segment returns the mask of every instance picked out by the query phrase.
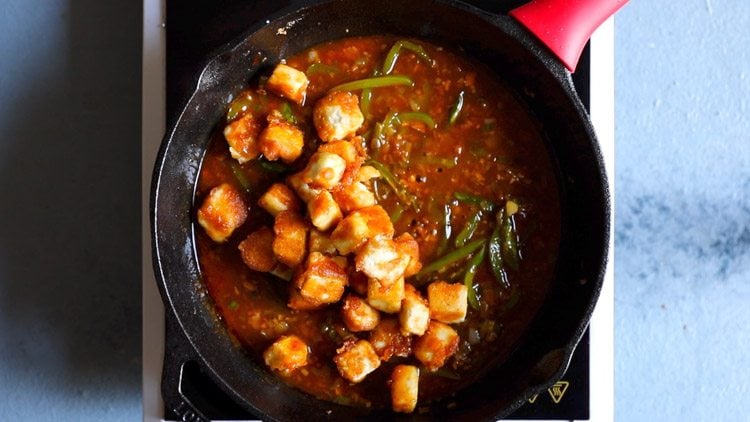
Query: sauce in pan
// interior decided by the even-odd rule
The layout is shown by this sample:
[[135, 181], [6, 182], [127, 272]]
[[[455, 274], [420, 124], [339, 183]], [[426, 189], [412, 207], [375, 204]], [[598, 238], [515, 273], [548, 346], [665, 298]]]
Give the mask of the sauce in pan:
[[[483, 67], [457, 54], [422, 41], [380, 36], [344, 39], [318, 45], [289, 58], [268, 77], [260, 76], [251, 89], [238, 95], [228, 110], [227, 125], [216, 132], [203, 162], [196, 195], [197, 245], [203, 280], [227, 328], [252, 355], [289, 384], [322, 399], [354, 406], [390, 407], [399, 412], [412, 412], [415, 404], [442, 397], [477, 378], [485, 367], [505, 360], [540, 307], [553, 276], [560, 236], [559, 194], [553, 168], [537, 124], [510, 90]], [[367, 220], [366, 230], [352, 229], [358, 220]], [[373, 285], [390, 291], [381, 299]]]

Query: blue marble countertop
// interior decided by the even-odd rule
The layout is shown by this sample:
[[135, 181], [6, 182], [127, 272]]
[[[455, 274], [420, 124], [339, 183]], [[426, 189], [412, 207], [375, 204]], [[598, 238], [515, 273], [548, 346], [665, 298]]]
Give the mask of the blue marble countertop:
[[748, 420], [747, 407], [750, 397], [750, 177], [750, 1], [690, 0], [675, 2], [630, 2], [616, 18], [616, 114], [615, 337], [616, 419], [634, 421], [659, 420]]
[[[0, 196], [0, 420], [138, 420], [141, 416], [141, 366], [140, 175], [141, 9], [131, 1], [45, 1], [3, 0], [0, 4]], [[750, 392], [750, 50], [750, 1], [688, 0], [677, 2], [646, 2], [633, 0], [620, 11], [616, 23], [615, 389], [616, 419], [626, 421], [677, 420], [747, 420], [745, 408]]]

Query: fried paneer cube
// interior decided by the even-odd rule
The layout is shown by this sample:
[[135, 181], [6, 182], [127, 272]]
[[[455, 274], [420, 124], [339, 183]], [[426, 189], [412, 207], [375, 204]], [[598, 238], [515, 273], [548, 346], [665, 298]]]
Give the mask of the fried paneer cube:
[[334, 361], [342, 377], [353, 383], [357, 383], [361, 381], [370, 373], [377, 369], [380, 365], [381, 361], [370, 343], [366, 340], [359, 340], [357, 341], [351, 340], [344, 343], [342, 347], [338, 349]]
[[287, 210], [276, 215], [273, 228], [275, 236], [273, 243], [273, 251], [279, 261], [288, 266], [293, 267], [301, 263], [306, 255], [307, 235], [309, 229], [307, 223], [300, 215], [293, 211]]
[[431, 318], [449, 324], [463, 322], [466, 316], [468, 301], [467, 297], [468, 293], [467, 287], [461, 283], [449, 283], [442, 281], [437, 281], [430, 284], [427, 288], [427, 292]]
[[374, 308], [386, 313], [398, 313], [401, 308], [401, 303], [404, 297], [405, 284], [403, 276], [397, 280], [386, 286], [375, 279], [371, 278], [368, 281], [367, 302]]
[[260, 151], [268, 160], [273, 161], [280, 159], [286, 163], [290, 163], [294, 161], [301, 155], [304, 144], [303, 132], [296, 126], [282, 119], [273, 119], [272, 117], [264, 130], [260, 133], [258, 141], [258, 147]]
[[275, 217], [277, 215], [281, 212], [289, 210], [294, 211], [300, 211], [300, 204], [298, 199], [293, 190], [283, 183], [274, 183], [261, 197], [258, 202], [259, 205], [268, 212]]
[[216, 242], [223, 242], [229, 238], [233, 231], [242, 225], [246, 220], [248, 213], [246, 206], [239, 191], [230, 184], [225, 183], [211, 189], [201, 206], [197, 212], [197, 219], [199, 224], [203, 227], [210, 238]]
[[343, 158], [348, 166], [355, 163], [361, 159], [356, 147], [350, 141], [339, 140], [341, 141], [335, 141], [323, 144], [319, 146], [318, 151], [333, 153]]
[[340, 181], [340, 184], [345, 187], [353, 183], [359, 173], [359, 169], [360, 169], [365, 160], [365, 155], [361, 154], [360, 153], [355, 145], [350, 141], [333, 141], [333, 142], [322, 144], [318, 149], [319, 152], [327, 152], [335, 154], [343, 158], [346, 163], [346, 167]]
[[422, 267], [422, 263], [420, 262], [419, 245], [410, 233], [404, 233], [393, 239], [399, 252], [409, 256], [409, 262], [405, 270], [404, 275], [405, 277], [409, 277], [418, 273]]
[[287, 179], [288, 184], [292, 187], [299, 197], [306, 203], [310, 201], [316, 197], [322, 190], [318, 188], [314, 188], [308, 183], [304, 181], [304, 171], [290, 175]]
[[287, 306], [291, 309], [302, 311], [307, 311], [312, 310], [319, 309], [327, 305], [327, 304], [306, 298], [301, 293], [295, 286], [291, 285], [289, 287], [289, 298]]
[[364, 273], [369, 277], [378, 281], [384, 286], [388, 287], [399, 279], [403, 279], [404, 273], [408, 265], [411, 258], [397, 248], [395, 242], [390, 238], [383, 236], [377, 236], [370, 239], [360, 248], [356, 254], [355, 261], [356, 269]]
[[347, 213], [363, 208], [375, 205], [377, 202], [373, 192], [361, 182], [354, 182], [333, 191], [333, 194], [343, 213]]
[[308, 361], [308, 346], [303, 340], [293, 334], [287, 336], [283, 336], [276, 340], [263, 354], [265, 363], [272, 369], [284, 373], [288, 373], [296, 369], [307, 365]]
[[369, 165], [365, 165], [360, 167], [355, 178], [356, 181], [364, 183], [368, 182], [374, 178], [381, 178], [381, 173], [377, 169]]
[[391, 318], [384, 318], [370, 333], [369, 340], [378, 356], [384, 361], [390, 360], [393, 356], [402, 357], [406, 357], [410, 355], [412, 351], [412, 336], [404, 335], [400, 330], [398, 320]]
[[318, 252], [311, 252], [308, 258], [303, 271], [294, 280], [295, 285], [299, 290], [302, 296], [311, 301], [325, 304], [337, 302], [341, 299], [348, 283], [348, 277], [346, 267], [346, 259], [342, 257], [329, 257]]
[[350, 213], [338, 224], [332, 233], [331, 239], [340, 254], [345, 255], [354, 252], [364, 245], [366, 241], [379, 235], [392, 238], [394, 231], [393, 225], [387, 212], [379, 205], [373, 205]]
[[390, 377], [390, 382], [392, 409], [396, 412], [405, 413], [411, 413], [415, 408], [418, 400], [419, 382], [419, 370], [416, 366], [410, 365], [397, 365], [393, 370]]
[[427, 300], [421, 296], [413, 285], [406, 283], [404, 295], [399, 314], [399, 322], [402, 333], [407, 334], [413, 334], [419, 336], [423, 335], [427, 329], [430, 321], [430, 311]]
[[313, 121], [319, 137], [325, 142], [329, 142], [346, 139], [352, 137], [365, 121], [360, 109], [358, 97], [350, 92], [344, 91], [337, 91], [329, 94], [318, 101], [315, 105], [313, 112]]
[[231, 156], [241, 164], [257, 158], [260, 153], [258, 142], [258, 137], [261, 130], [261, 123], [252, 114], [248, 113], [228, 124], [224, 129], [223, 134], [228, 143]]
[[312, 223], [318, 230], [327, 231], [341, 220], [343, 216], [340, 208], [330, 191], [323, 190], [312, 200], [307, 204], [308, 214]]
[[241, 242], [238, 247], [240, 251], [243, 262], [250, 268], [256, 271], [268, 272], [272, 271], [277, 264], [277, 261], [273, 251], [273, 247], [274, 235], [273, 230], [268, 227], [263, 227], [258, 230], [249, 234], [246, 239]]
[[341, 310], [342, 319], [349, 331], [356, 332], [369, 331], [375, 328], [380, 321], [380, 317], [378, 311], [371, 307], [364, 299], [352, 294], [348, 294], [345, 298]]
[[304, 73], [285, 64], [278, 64], [267, 81], [265, 86], [270, 92], [286, 98], [299, 104], [303, 104], [306, 96], [306, 92], [309, 82], [308, 78]]
[[311, 157], [306, 167], [303, 171], [303, 175], [302, 182], [309, 184], [311, 188], [330, 189], [335, 187], [341, 180], [346, 169], [346, 162], [343, 158], [336, 154], [328, 152], [316, 152]]
[[414, 356], [430, 371], [435, 371], [444, 365], [447, 359], [454, 355], [458, 349], [459, 339], [458, 333], [449, 325], [432, 320], [425, 334], [417, 339], [414, 346]]

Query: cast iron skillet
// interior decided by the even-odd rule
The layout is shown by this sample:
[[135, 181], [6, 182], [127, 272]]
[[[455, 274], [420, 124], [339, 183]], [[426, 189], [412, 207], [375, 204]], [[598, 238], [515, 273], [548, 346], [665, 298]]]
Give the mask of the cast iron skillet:
[[[222, 50], [205, 66], [194, 92], [163, 141], [154, 171], [151, 196], [153, 263], [167, 312], [172, 312], [207, 373], [238, 404], [264, 420], [427, 418], [481, 420], [502, 418], [561, 377], [580, 338], [586, 328], [600, 290], [605, 269], [609, 231], [609, 196], [601, 154], [590, 121], [573, 88], [569, 72], [549, 50], [562, 51], [552, 42], [544, 46], [512, 17], [491, 15], [460, 2], [419, 0], [382, 1], [354, 0], [308, 4], [281, 13], [251, 28], [240, 40]], [[541, 123], [549, 151], [558, 171], [563, 227], [556, 276], [544, 305], [508, 361], [487, 371], [485, 377], [450, 397], [431, 403], [428, 414], [395, 415], [386, 410], [369, 411], [321, 401], [286, 385], [244, 352], [215, 315], [212, 303], [201, 280], [194, 241], [193, 210], [194, 193], [199, 171], [211, 134], [223, 120], [232, 95], [244, 89], [258, 70], [276, 64], [279, 60], [318, 43], [347, 36], [393, 34], [424, 39], [460, 51], [484, 63], [508, 83]], [[537, 12], [551, 10], [534, 2], [527, 8], [511, 12], [519, 21], [536, 21]], [[588, 33], [580, 45], [559, 54], [572, 70]], [[616, 10], [623, 0], [591, 0], [597, 4], [610, 3], [610, 10], [601, 13], [590, 29]], [[566, 0], [553, 0], [559, 10], [552, 16], [561, 17], [560, 3], [574, 3]]]

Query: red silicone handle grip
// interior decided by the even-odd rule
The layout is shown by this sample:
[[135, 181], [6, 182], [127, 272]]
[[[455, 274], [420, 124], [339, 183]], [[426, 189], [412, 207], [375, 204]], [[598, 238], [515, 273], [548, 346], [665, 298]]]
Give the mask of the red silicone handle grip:
[[571, 72], [575, 71], [581, 52], [594, 30], [619, 9], [626, 4], [628, 0], [532, 0], [532, 1], [511, 11], [509, 14], [527, 28], [553, 52]]

